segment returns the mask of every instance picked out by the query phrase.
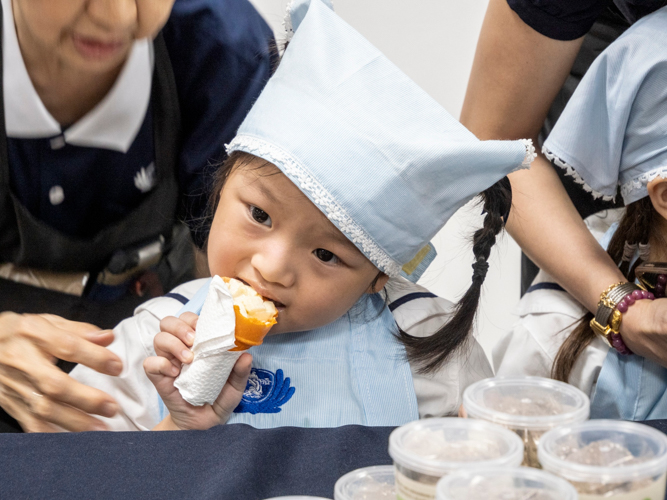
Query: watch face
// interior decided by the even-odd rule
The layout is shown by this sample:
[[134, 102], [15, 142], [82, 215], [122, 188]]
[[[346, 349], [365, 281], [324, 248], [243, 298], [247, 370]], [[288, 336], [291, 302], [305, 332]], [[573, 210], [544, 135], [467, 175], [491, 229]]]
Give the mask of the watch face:
[[635, 276], [645, 288], [655, 294], [654, 295], [658, 298], [665, 296], [665, 286], [667, 283], [667, 262], [645, 262], [638, 266], [635, 272]]

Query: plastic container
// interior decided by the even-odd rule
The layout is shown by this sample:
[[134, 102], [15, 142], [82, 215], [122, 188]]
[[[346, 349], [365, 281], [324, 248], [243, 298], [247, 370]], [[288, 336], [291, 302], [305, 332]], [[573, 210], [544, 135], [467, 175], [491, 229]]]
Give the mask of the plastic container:
[[579, 423], [587, 420], [590, 412], [589, 398], [580, 390], [570, 385], [554, 380], [538, 377], [500, 377], [482, 380], [470, 386], [463, 393], [463, 407], [468, 417], [497, 423], [517, 433], [524, 443], [525, 457], [522, 465], [540, 468], [537, 456], [537, 446], [542, 435], [547, 431], [560, 426]]
[[580, 500], [664, 500], [667, 466], [667, 435], [640, 423], [605, 420], [593, 420], [581, 424], [554, 429], [545, 434], [540, 442], [538, 455], [543, 468], [568, 480], [576, 487]]
[[396, 493], [393, 466], [375, 466], [355, 470], [343, 476], [336, 482], [334, 490], [334, 500], [396, 500]]
[[494, 468], [474, 470], [465, 470], [454, 473], [440, 480], [437, 485], [436, 500], [577, 500], [577, 491], [570, 483], [554, 475], [547, 472], [524, 467], [516, 468]]
[[303, 496], [282, 496], [280, 497], [274, 497], [266, 499], [264, 500], [330, 500], [323, 497]]
[[441, 477], [462, 468], [504, 466], [518, 466], [523, 458], [523, 446], [521, 440], [512, 432], [499, 426], [479, 420], [452, 418], [434, 418], [412, 422], [396, 429], [391, 434], [389, 440], [389, 453], [394, 462], [397, 500], [431, 500], [435, 498], [436, 484]]

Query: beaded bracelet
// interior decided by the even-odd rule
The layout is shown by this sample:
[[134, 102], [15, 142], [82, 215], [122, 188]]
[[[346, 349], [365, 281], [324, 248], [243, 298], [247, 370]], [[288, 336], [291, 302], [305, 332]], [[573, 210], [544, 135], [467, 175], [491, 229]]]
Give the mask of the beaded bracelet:
[[[619, 332], [621, 320], [621, 314], [627, 312], [628, 308], [638, 300], [646, 299], [653, 300], [655, 299], [654, 294], [645, 290], [636, 290], [631, 293], [626, 295], [622, 300], [617, 303], [614, 313], [618, 313], [619, 319], [611, 325], [613, 331], [610, 335], [611, 339], [611, 345], [621, 354], [632, 354], [632, 352], [623, 341]], [[614, 322], [614, 316], [611, 321]]]
[[619, 331], [623, 313], [627, 312], [628, 308], [638, 300], [647, 299], [651, 300], [655, 299], [654, 294], [645, 290], [634, 283], [622, 282], [612, 285], [601, 294], [600, 300], [595, 318], [590, 323], [591, 328], [605, 339], [609, 346], [614, 348], [622, 355], [632, 354], [632, 352], [623, 341]]
[[663, 274], [659, 274], [656, 280], [656, 284], [654, 288], [655, 298], [661, 298], [665, 296], [665, 292], [667, 284], [667, 275]]

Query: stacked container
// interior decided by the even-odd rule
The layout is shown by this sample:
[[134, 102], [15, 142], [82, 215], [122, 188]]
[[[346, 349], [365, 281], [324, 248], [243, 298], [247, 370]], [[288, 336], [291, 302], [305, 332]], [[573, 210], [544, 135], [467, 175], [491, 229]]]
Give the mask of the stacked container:
[[541, 436], [549, 430], [561, 426], [579, 423], [588, 419], [590, 410], [589, 399], [582, 391], [568, 384], [540, 377], [516, 377], [509, 378], [499, 377], [482, 380], [468, 387], [465, 391], [463, 397], [464, 410], [468, 417], [496, 423], [515, 432], [523, 441], [525, 453], [523, 465], [538, 467], [537, 448]]
[[566, 481], [547, 472], [523, 467], [517, 468], [492, 468], [480, 470], [470, 470], [458, 472], [445, 477], [437, 485], [436, 500], [577, 500], [577, 493], [574, 487]]
[[393, 431], [389, 440], [389, 453], [394, 462], [395, 470], [396, 498], [400, 500], [434, 500], [436, 492], [436, 484], [441, 477], [460, 469], [473, 467], [518, 466], [523, 458], [523, 446], [521, 440], [512, 432], [499, 426], [484, 421], [452, 418], [434, 418], [409, 423]]
[[554, 429], [543, 436], [539, 446], [539, 459], [544, 469], [558, 475], [571, 482], [578, 491], [580, 500], [664, 500], [667, 468], [667, 436], [653, 428], [638, 423], [607, 420], [594, 420], [581, 424]]
[[394, 468], [391, 466], [375, 466], [355, 470], [341, 477], [335, 484], [334, 500], [396, 500], [396, 492], [394, 478]]

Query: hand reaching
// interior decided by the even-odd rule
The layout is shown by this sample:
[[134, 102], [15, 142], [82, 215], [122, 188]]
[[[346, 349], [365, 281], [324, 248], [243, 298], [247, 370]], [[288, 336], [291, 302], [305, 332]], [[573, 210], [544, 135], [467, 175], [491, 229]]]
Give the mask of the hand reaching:
[[99, 390], [80, 383], [55, 366], [56, 358], [81, 364], [108, 375], [117, 376], [122, 371], [122, 364], [118, 356], [106, 348], [115, 339], [112, 331], [103, 331], [90, 324], [70, 321], [60, 317], [46, 314], [36, 315], [0, 312], [0, 407], [17, 420], [26, 432], [54, 432], [62, 428], [72, 431], [106, 430], [107, 426], [92, 415], [111, 417], [117, 412], [118, 406], [113, 398]]

